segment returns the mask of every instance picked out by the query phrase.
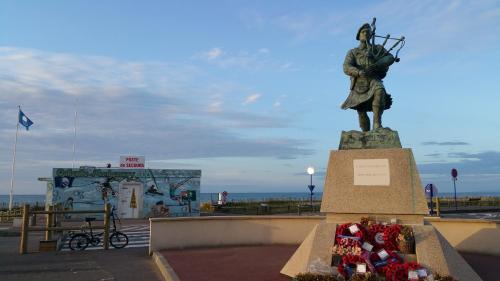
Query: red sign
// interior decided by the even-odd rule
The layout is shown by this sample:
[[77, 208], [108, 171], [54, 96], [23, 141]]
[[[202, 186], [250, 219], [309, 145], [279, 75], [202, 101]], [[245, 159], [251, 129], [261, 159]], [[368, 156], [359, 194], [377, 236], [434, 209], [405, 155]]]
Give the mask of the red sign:
[[456, 179], [458, 175], [458, 172], [454, 167], [451, 171], [451, 173], [452, 177]]
[[144, 168], [145, 166], [145, 157], [143, 156], [120, 156], [120, 168]]

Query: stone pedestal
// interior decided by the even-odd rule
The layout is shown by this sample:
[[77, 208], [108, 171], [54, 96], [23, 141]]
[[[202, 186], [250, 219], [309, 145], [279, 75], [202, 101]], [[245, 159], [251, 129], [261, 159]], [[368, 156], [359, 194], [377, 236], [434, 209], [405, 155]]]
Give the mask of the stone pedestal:
[[414, 158], [410, 149], [365, 149], [361, 150], [347, 150], [331, 151], [323, 193], [321, 212], [327, 213], [327, 221], [341, 223], [352, 221], [359, 221], [360, 217], [373, 216], [386, 217], [388, 223], [392, 217], [398, 219], [404, 223], [416, 223], [423, 224], [423, 217], [428, 214], [428, 208]]
[[[326, 213], [326, 221], [315, 227], [280, 272], [292, 277], [300, 273], [308, 272], [320, 274], [331, 274], [336, 272], [336, 268], [331, 266], [332, 260], [331, 248], [334, 244], [335, 232], [338, 223], [359, 222], [362, 217], [370, 217], [380, 222], [395, 222], [412, 226], [415, 234], [416, 250], [416, 261], [431, 270], [443, 275], [451, 275], [459, 280], [480, 281], [481, 279], [457, 252], [432, 226], [424, 225], [424, 216], [428, 214], [428, 210], [423, 188], [411, 149], [392, 148], [388, 149], [355, 149], [332, 151], [330, 155], [325, 182], [321, 207], [321, 212]], [[349, 142], [341, 141], [341, 147], [346, 147]]]

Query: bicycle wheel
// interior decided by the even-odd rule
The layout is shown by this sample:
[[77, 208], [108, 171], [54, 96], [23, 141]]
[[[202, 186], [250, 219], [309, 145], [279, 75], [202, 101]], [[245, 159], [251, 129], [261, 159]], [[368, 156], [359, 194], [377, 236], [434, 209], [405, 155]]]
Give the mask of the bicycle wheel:
[[69, 242], [69, 246], [71, 250], [85, 250], [89, 244], [90, 242], [90, 240], [86, 234], [80, 233], [81, 234], [76, 234], [72, 236], [70, 241]]
[[127, 235], [124, 234], [124, 233], [117, 231], [110, 236], [109, 241], [111, 245], [115, 248], [123, 248], [127, 245], [129, 241]]

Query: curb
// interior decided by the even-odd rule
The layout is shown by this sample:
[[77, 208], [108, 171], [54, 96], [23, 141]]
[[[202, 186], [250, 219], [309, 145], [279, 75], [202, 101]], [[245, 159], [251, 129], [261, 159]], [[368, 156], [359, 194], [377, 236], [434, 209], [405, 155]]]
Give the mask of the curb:
[[165, 281], [181, 281], [173, 269], [169, 264], [163, 255], [157, 251], [154, 251], [152, 255], [153, 260], [156, 266], [159, 270], [164, 280]]

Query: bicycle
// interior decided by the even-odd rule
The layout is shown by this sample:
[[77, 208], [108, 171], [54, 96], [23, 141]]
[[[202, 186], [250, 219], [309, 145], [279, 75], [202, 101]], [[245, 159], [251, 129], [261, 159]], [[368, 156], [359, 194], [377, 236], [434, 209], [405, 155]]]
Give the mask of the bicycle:
[[[86, 217], [85, 220], [88, 224], [90, 231], [89, 233], [84, 230], [80, 233], [75, 234], [71, 236], [69, 243], [69, 248], [72, 250], [84, 250], [90, 245], [97, 246], [101, 243], [102, 237], [104, 233], [93, 234], [92, 228], [91, 221], [95, 221], [95, 217]], [[117, 231], [115, 219], [116, 217], [120, 222], [120, 220], [115, 213], [115, 207], [113, 207], [110, 216], [112, 219], [113, 224], [113, 228], [109, 237], [109, 242], [113, 247], [118, 249], [123, 248], [128, 245], [129, 240], [126, 234], [119, 231]]]

